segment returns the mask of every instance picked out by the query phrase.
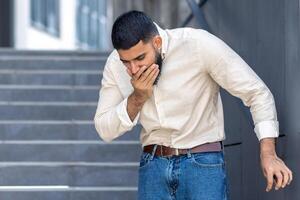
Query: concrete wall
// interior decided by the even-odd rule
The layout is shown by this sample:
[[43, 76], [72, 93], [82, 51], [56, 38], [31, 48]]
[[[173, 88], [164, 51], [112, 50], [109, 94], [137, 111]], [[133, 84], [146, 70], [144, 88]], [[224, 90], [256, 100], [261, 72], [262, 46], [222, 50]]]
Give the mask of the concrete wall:
[[300, 195], [300, 190], [299, 192], [300, 185], [299, 176], [300, 164], [300, 155], [299, 157], [300, 147], [299, 143], [300, 141], [300, 108], [299, 104], [300, 100], [300, 54], [300, 4], [299, 0], [290, 0], [285, 2], [285, 39], [284, 37], [285, 45], [282, 47], [285, 48], [285, 97], [283, 117], [283, 123], [282, 127], [283, 131], [287, 134], [286, 143], [286, 149], [285, 156], [286, 160], [291, 167], [294, 171], [294, 180], [293, 184], [289, 187], [285, 194], [285, 199], [298, 199]]
[[148, 14], [151, 18], [164, 28], [173, 28], [178, 27], [185, 18], [190, 12], [186, 1], [180, 0], [166, 0], [162, 1], [158, 0], [149, 0], [145, 1], [135, 0], [127, 0], [121, 1], [117, 0], [113, 0], [113, 20], [121, 14], [127, 11], [132, 10], [138, 10], [143, 11]]
[[15, 48], [20, 49], [76, 49], [75, 41], [75, 22], [76, 0], [60, 1], [60, 36], [58, 37], [53, 36], [45, 32], [39, 30], [35, 28], [30, 25], [30, 0], [15, 0], [14, 5], [14, 34]]
[[[300, 131], [300, 106], [299, 108], [300, 97], [299, 93], [300, 87], [299, 49], [300, 43], [299, 25], [300, 21], [299, 14], [299, 0], [284, 1], [276, 0], [255, 1], [241, 0], [228, 0], [224, 1], [214, 0], [209, 0], [204, 7], [205, 16], [213, 33], [221, 38], [242, 56], [245, 60], [265, 82], [274, 95], [278, 113], [281, 137], [278, 139], [277, 152], [294, 172], [294, 182], [287, 189], [268, 193], [264, 192], [266, 185], [266, 181], [261, 172], [259, 160], [259, 146], [253, 130], [252, 122], [247, 117], [248, 110], [241, 107], [239, 100], [229, 95], [223, 91], [222, 93], [224, 104], [225, 124], [226, 134], [229, 140], [228, 145], [240, 142], [240, 144], [227, 147], [227, 159], [232, 163], [228, 163], [231, 182], [239, 188], [230, 188], [235, 191], [231, 193], [234, 199], [252, 200], [285, 199], [298, 199], [300, 195], [299, 189], [299, 175], [298, 175], [300, 163], [299, 151]], [[237, 183], [242, 183], [238, 187]]]
[[[72, 50], [76, 50], [76, 0], [60, 1], [60, 37], [53, 36], [45, 32], [38, 30], [30, 25], [30, 0], [13, 0], [11, 12], [10, 14], [6, 8], [10, 4], [5, 0], [0, 5], [3, 11], [1, 13], [5, 17], [1, 17], [0, 22], [0, 29], [5, 31], [0, 34], [0, 45], [9, 42], [8, 36], [11, 35], [12, 40], [14, 43], [14, 47], [18, 49], [40, 49], [57, 50], [61, 49]], [[107, 40], [110, 40], [110, 33], [113, 22], [120, 14], [133, 9], [144, 11], [155, 20], [158, 24], [164, 28], [174, 28], [179, 26], [189, 14], [189, 9], [186, 1], [174, 0], [166, 0], [162, 1], [156, 0], [149, 0], [145, 1], [135, 0], [126, 0], [122, 1], [118, 0], [107, 0], [107, 21], [106, 23], [109, 31]], [[12, 35], [6, 28], [12, 26], [14, 30]]]
[[5, 47], [9, 47], [13, 45], [13, 39], [11, 36], [12, 31], [11, 20], [11, 12], [10, 12], [12, 5], [12, 1], [7, 0], [3, 0], [1, 1], [0, 10], [0, 15], [1, 13], [0, 22], [0, 46]]

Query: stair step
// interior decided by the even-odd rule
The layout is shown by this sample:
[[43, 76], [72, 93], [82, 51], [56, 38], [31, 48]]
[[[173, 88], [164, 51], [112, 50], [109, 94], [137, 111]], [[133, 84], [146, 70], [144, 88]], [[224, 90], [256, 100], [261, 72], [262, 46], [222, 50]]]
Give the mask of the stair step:
[[22, 192], [14, 192], [16, 191], [10, 192], [0, 192], [0, 199], [26, 200], [61, 200], [100, 200], [132, 200], [137, 199], [137, 194], [136, 190], [114, 191], [116, 190], [110, 191], [82, 191], [72, 190], [68, 191], [44, 191], [38, 192], [40, 191], [32, 192], [28, 191]]
[[44, 101], [48, 102], [55, 101], [64, 101], [62, 102], [78, 101], [85, 102], [98, 101], [99, 96], [100, 84], [99, 86], [93, 87], [80, 88], [76, 87], [69, 87], [65, 86], [65, 87], [61, 86], [57, 87], [53, 86], [47, 88], [43, 87], [38, 87], [32, 86], [34, 87], [27, 86], [27, 89], [23, 86], [17, 87], [19, 86], [4, 88], [5, 86], [0, 87], [0, 101]]
[[[69, 200], [120, 199], [128, 200], [136, 199], [139, 160], [141, 152], [141, 146], [139, 142], [139, 133], [142, 125], [137, 126], [132, 130], [108, 144], [102, 141], [95, 129], [93, 120], [99, 96], [99, 90], [101, 86], [102, 72], [109, 52], [40, 51], [17, 51], [9, 49], [0, 50], [0, 114], [0, 160], [0, 199], [33, 200], [45, 199]], [[65, 186], [64, 189], [55, 188], [49, 189], [6, 189], [1, 186]]]
[[76, 165], [76, 163], [69, 165], [29, 165], [16, 165], [12, 166], [10, 165], [6, 166], [0, 163], [0, 186], [19, 185], [37, 185], [41, 186], [46, 185], [59, 185], [82, 186], [99, 186], [112, 187], [110, 186], [136, 187], [138, 178], [138, 163], [133, 163], [127, 166], [125, 165], [116, 166], [102, 165]]
[[80, 103], [76, 104], [66, 105], [42, 105], [37, 104], [33, 105], [0, 105], [0, 120], [24, 120], [22, 119], [31, 120], [93, 120], [96, 110], [96, 102], [91, 105], [85, 105], [84, 103], [80, 104]]
[[109, 143], [109, 144], [98, 141], [34, 141], [29, 142], [19, 141], [6, 143], [5, 141], [0, 141], [0, 160], [7, 162], [31, 161], [36, 162], [48, 162], [52, 161], [71, 162], [138, 162], [141, 152], [141, 146], [138, 141], [129, 141]]
[[51, 57], [0, 57], [0, 69], [2, 70], [6, 69], [7, 70], [15, 70], [19, 69], [26, 70], [39, 70], [43, 69], [52, 70], [61, 70], [59, 69], [68, 70], [103, 70], [106, 61], [106, 57], [98, 58], [87, 58], [85, 59], [81, 58], [75, 59], [77, 58], [71, 58], [65, 57], [67, 58]]
[[0, 85], [4, 84], [25, 85], [94, 85], [99, 86], [101, 82], [102, 76], [100, 70], [76, 70], [71, 71], [66, 70], [62, 71], [58, 70], [52, 71], [48, 70], [44, 70], [36, 71], [38, 70], [28, 71], [6, 70], [0, 70]]
[[11, 48], [0, 48], [0, 57], [9, 56], [22, 56], [26, 57], [31, 56], [51, 56], [70, 57], [96, 57], [107, 56], [111, 53], [109, 51], [105, 52], [101, 51], [95, 51], [91, 50], [87, 51], [83, 51], [79, 50], [80, 51], [66, 50], [18, 50]]
[[[77, 123], [74, 121], [53, 121], [48, 123], [45, 121], [32, 121], [34, 122], [27, 121], [23, 122], [17, 121], [9, 121], [11, 122], [0, 121], [0, 128], [1, 132], [0, 136], [0, 140], [48, 140], [93, 140], [97, 141], [101, 140], [101, 139], [95, 129], [94, 122], [89, 120], [88, 123]], [[133, 130], [124, 134], [115, 140], [124, 141], [138, 141], [141, 127], [142, 126], [138, 125], [133, 128]]]

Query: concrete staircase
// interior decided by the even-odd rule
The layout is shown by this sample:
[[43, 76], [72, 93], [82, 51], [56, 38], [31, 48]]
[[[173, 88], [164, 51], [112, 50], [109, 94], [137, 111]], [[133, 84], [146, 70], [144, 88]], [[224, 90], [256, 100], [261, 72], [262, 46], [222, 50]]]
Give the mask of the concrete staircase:
[[107, 144], [102, 141], [94, 129], [93, 120], [96, 109], [101, 80], [101, 76], [107, 53], [92, 52], [88, 53], [80, 52], [51, 52], [0, 50], [0, 195], [0, 199], [7, 200], [55, 200], [93, 200], [136, 199], [138, 164], [140, 153], [140, 146], [138, 140], [139, 127], [121, 137], [111, 144]]

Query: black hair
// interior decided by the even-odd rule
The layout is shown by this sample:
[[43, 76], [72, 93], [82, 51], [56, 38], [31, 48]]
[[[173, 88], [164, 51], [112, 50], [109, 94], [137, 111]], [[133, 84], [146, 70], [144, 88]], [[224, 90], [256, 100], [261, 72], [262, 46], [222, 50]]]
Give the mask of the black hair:
[[133, 10], [135, 11], [130, 11], [123, 14], [117, 18], [113, 25], [111, 36], [113, 47], [118, 50], [119, 49], [123, 49], [125, 50], [130, 48], [137, 44], [141, 40], [145, 43], [147, 43], [150, 39], [159, 34], [157, 29], [151, 18], [146, 15], [145, 13], [138, 11]]

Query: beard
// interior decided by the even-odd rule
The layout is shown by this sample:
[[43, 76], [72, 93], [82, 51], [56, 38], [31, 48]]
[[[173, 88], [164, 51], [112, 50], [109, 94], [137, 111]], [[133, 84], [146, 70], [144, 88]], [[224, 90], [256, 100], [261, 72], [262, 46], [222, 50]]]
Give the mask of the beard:
[[153, 85], [157, 85], [159, 79], [161, 74], [162, 64], [163, 60], [161, 54], [158, 52], [156, 52], [155, 55], [155, 64], [157, 64], [159, 69], [159, 72], [153, 84]]

